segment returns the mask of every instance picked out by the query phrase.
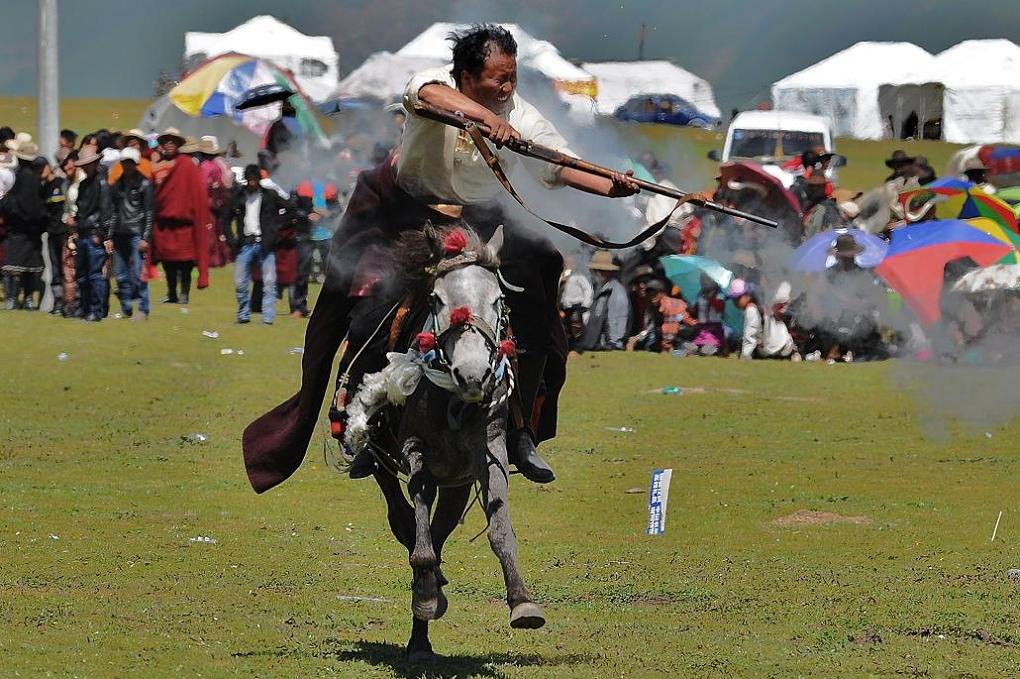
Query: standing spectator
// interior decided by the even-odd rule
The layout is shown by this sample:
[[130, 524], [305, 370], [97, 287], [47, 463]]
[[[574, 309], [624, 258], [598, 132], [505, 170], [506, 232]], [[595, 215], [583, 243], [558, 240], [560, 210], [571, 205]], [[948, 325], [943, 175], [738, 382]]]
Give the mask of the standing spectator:
[[[144, 255], [148, 250], [151, 237], [153, 214], [153, 191], [151, 182], [142, 175], [139, 169], [140, 154], [136, 148], [125, 148], [121, 153], [122, 176], [111, 186], [113, 229], [113, 250], [114, 268], [123, 317], [145, 320], [150, 312], [148, 283], [142, 279]], [[133, 316], [133, 300], [138, 300], [138, 316]]]
[[62, 270], [64, 307], [63, 312], [64, 317], [76, 317], [79, 313], [77, 279], [75, 268], [76, 258], [76, 235], [74, 228], [77, 212], [76, 203], [81, 180], [85, 178], [84, 172], [76, 164], [79, 157], [78, 151], [71, 151], [64, 159], [61, 166], [64, 175], [63, 192], [65, 197], [62, 221], [67, 228], [67, 233], [59, 262]]
[[610, 251], [600, 250], [593, 255], [589, 267], [598, 277], [600, 284], [594, 298], [592, 309], [585, 332], [582, 344], [585, 349], [600, 350], [624, 350], [630, 319], [631, 306], [627, 290], [618, 278], [619, 266], [614, 263]]
[[11, 148], [18, 164], [14, 174], [14, 185], [3, 198], [2, 209], [6, 233], [4, 258], [2, 268], [5, 291], [5, 308], [9, 310], [20, 308], [27, 310], [37, 309], [34, 297], [38, 278], [44, 270], [41, 236], [47, 228], [47, 214], [42, 196], [39, 169], [32, 164], [39, 156], [38, 147], [34, 142], [24, 139]]
[[198, 265], [198, 288], [202, 289], [208, 286], [208, 246], [206, 240], [209, 217], [208, 196], [202, 185], [198, 169], [191, 157], [178, 153], [185, 140], [175, 128], [169, 128], [156, 139], [160, 145], [161, 160], [153, 166], [155, 186], [154, 217], [152, 235], [152, 258], [154, 262], [162, 262], [167, 280], [168, 292], [162, 302], [188, 304], [190, 292], [192, 270]]
[[[64, 313], [64, 301], [62, 256], [66, 243], [68, 230], [63, 218], [65, 208], [64, 179], [61, 173], [54, 172], [45, 158], [40, 157], [33, 162], [39, 167], [41, 182], [42, 194], [47, 214], [46, 232], [47, 236], [47, 249], [50, 265], [50, 287], [53, 299], [51, 314], [58, 315]], [[58, 155], [70, 155], [62, 148]]]
[[64, 129], [60, 131], [59, 142], [59, 149], [66, 149], [69, 151], [75, 150], [78, 137], [77, 133], [69, 129]]
[[[149, 149], [148, 143], [142, 131], [138, 129], [132, 129], [120, 136], [123, 149], [133, 148], [139, 152], [140, 159], [136, 165], [138, 171], [146, 178], [151, 180], [153, 176], [152, 163], [147, 156]], [[108, 180], [111, 185], [115, 183], [120, 177], [122, 172], [122, 167], [119, 162], [109, 169]]]
[[235, 261], [235, 291], [238, 304], [237, 322], [243, 324], [250, 322], [251, 302], [249, 291], [252, 266], [260, 268], [263, 286], [262, 301], [263, 324], [271, 325], [275, 317], [276, 291], [276, 268], [275, 253], [278, 233], [281, 226], [281, 216], [287, 212], [285, 201], [274, 189], [262, 186], [260, 182], [261, 176], [258, 166], [250, 163], [244, 170], [244, 185], [234, 193], [234, 199], [229, 213], [228, 226], [235, 235], [233, 239], [237, 254]]
[[99, 173], [100, 156], [91, 146], [87, 146], [79, 155], [76, 165], [82, 169], [84, 177], [79, 183], [77, 192], [75, 229], [76, 235], [76, 273], [82, 314], [85, 321], [102, 321], [104, 302], [106, 296], [106, 280], [102, 272], [108, 255], [113, 249], [110, 230], [111, 218], [109, 185]]
[[222, 157], [224, 150], [219, 147], [218, 138], [212, 135], [207, 135], [200, 138], [195, 156], [198, 161], [199, 172], [208, 197], [211, 220], [208, 226], [207, 240], [209, 248], [209, 265], [216, 268], [224, 266], [230, 261], [230, 254], [226, 236], [222, 231], [221, 226], [225, 222], [230, 205], [231, 191], [233, 184], [233, 174], [230, 167]]

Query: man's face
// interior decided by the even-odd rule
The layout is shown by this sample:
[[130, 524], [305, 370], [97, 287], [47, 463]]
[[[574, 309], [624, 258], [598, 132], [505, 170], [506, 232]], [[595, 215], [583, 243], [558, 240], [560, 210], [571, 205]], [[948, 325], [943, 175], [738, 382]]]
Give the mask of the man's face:
[[74, 140], [64, 137], [60, 137], [60, 147], [62, 148], [73, 149], [75, 144], [74, 145]]
[[124, 176], [129, 178], [133, 178], [137, 171], [137, 165], [134, 160], [122, 160], [121, 162]]
[[178, 145], [176, 141], [168, 138], [161, 146], [163, 157], [169, 159], [175, 158], [178, 153]]
[[74, 163], [74, 159], [65, 160], [61, 168], [67, 177], [73, 177], [76, 169]]
[[515, 57], [504, 54], [490, 44], [490, 52], [480, 73], [476, 76], [465, 71], [461, 72], [461, 91], [467, 96], [497, 114], [505, 113], [517, 84], [517, 65]]
[[142, 151], [142, 147], [141, 142], [136, 138], [132, 137], [127, 140], [125, 147], [128, 148], [132, 148]]
[[245, 189], [249, 194], [253, 194], [258, 190], [259, 186], [257, 178], [248, 177], [245, 182]]

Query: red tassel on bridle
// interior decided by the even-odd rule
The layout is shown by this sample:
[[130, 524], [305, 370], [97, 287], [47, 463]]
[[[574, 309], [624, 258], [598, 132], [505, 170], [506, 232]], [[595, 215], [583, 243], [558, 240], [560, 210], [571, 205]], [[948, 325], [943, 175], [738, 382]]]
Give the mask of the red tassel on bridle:
[[469, 307], [464, 306], [453, 309], [450, 313], [450, 323], [451, 327], [459, 326], [471, 323], [473, 315]]
[[459, 229], [455, 229], [446, 235], [443, 241], [443, 249], [445, 254], [449, 256], [457, 255], [463, 252], [468, 243], [467, 238], [463, 231]]

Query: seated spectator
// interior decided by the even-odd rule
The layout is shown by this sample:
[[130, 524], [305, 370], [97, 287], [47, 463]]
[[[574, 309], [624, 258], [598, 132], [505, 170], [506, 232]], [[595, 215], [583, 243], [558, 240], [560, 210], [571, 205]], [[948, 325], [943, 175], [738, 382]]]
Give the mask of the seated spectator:
[[639, 332], [628, 340], [627, 351], [640, 350], [656, 352], [673, 351], [681, 340], [691, 340], [695, 336], [693, 329], [698, 323], [689, 315], [686, 303], [682, 299], [668, 296], [666, 286], [662, 281], [653, 279], [646, 282], [644, 286], [644, 293], [647, 301], [643, 325]]
[[585, 327], [593, 301], [594, 291], [591, 283], [587, 276], [573, 268], [573, 257], [567, 256], [565, 260], [560, 282], [560, 310], [571, 351], [576, 350], [580, 347]]
[[757, 285], [736, 278], [730, 285], [729, 296], [743, 313], [744, 321], [744, 330], [740, 345], [740, 359], [761, 358], [791, 358], [795, 351], [795, 346], [785, 319], [786, 308], [789, 301], [790, 287], [788, 283], [783, 283], [775, 296], [772, 308], [768, 313], [764, 312], [759, 301]]
[[715, 355], [725, 351], [726, 345], [726, 339], [723, 321], [723, 315], [726, 300], [718, 284], [711, 278], [703, 274], [701, 278], [701, 287], [698, 295], [693, 304], [693, 311], [697, 324], [694, 328], [693, 337], [690, 341], [684, 342], [684, 350], [688, 353], [704, 355]]

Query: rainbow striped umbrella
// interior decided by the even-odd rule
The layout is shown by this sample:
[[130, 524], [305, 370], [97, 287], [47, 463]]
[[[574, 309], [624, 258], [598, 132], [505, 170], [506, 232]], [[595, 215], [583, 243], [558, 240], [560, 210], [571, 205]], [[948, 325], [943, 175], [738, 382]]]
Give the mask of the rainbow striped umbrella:
[[905, 208], [931, 200], [935, 201], [936, 217], [940, 219], [960, 219], [989, 218], [1015, 233], [1020, 233], [1017, 215], [1009, 204], [998, 198], [985, 192], [980, 188], [968, 182], [953, 178], [935, 181], [923, 188], [906, 191], [900, 194], [900, 199]]
[[886, 256], [875, 270], [882, 279], [902, 296], [921, 322], [927, 325], [938, 321], [941, 315], [940, 304], [946, 263], [968, 257], [980, 266], [988, 266], [1016, 255], [1017, 245], [1013, 239], [1006, 240], [992, 232], [999, 226], [987, 220], [938, 220], [920, 223], [894, 230]]
[[[188, 74], [168, 95], [173, 104], [185, 114], [195, 117], [228, 117], [258, 135], [263, 135], [274, 121], [279, 118], [282, 104], [278, 102], [267, 106], [238, 111], [236, 107], [242, 100], [246, 92], [256, 86], [274, 83], [288, 87], [296, 92], [300, 92], [298, 85], [289, 74], [265, 60], [245, 55], [228, 54], [205, 61]], [[321, 139], [323, 133], [304, 96], [296, 95], [290, 99], [297, 113], [297, 120], [306, 134]]]

